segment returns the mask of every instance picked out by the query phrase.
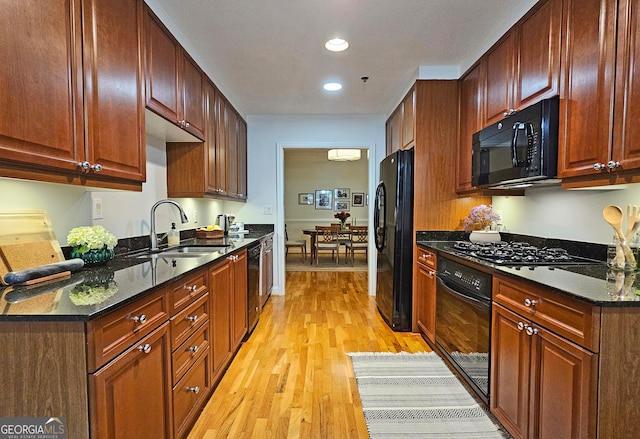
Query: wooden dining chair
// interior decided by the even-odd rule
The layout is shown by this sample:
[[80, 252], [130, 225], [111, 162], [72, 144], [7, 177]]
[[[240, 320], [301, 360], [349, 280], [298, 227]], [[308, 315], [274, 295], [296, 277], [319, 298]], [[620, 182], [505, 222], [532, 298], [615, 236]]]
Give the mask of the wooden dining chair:
[[368, 260], [368, 226], [351, 226], [350, 231], [350, 238], [346, 245], [345, 254], [350, 254], [351, 261], [351, 265], [354, 265], [354, 257], [356, 251], [365, 251], [365, 260]]
[[300, 248], [301, 257], [303, 262], [307, 261], [306, 260], [307, 252], [307, 242], [305, 239], [297, 240], [289, 240], [287, 226], [285, 223], [285, 260], [288, 255], [288, 251], [290, 247]]
[[331, 251], [332, 259], [336, 261], [336, 266], [339, 262], [339, 257], [340, 243], [338, 235], [340, 229], [340, 225], [333, 225], [329, 226], [317, 226], [315, 227], [318, 232], [316, 239], [314, 254], [315, 253], [316, 266], [318, 265], [319, 257], [319, 251]]

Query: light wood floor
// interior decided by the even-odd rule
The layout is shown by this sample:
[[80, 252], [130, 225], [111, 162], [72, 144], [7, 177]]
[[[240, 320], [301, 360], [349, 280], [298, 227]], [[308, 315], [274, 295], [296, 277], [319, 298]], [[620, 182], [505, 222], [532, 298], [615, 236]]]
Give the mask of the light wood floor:
[[369, 438], [355, 380], [347, 352], [409, 352], [430, 351], [429, 347], [418, 334], [392, 332], [377, 313], [374, 297], [367, 295], [367, 273], [327, 272], [290, 272], [286, 274], [286, 296], [271, 296], [254, 332], [241, 348], [191, 432], [188, 439], [205, 438], [235, 438], [250, 439], [289, 438], [338, 439]]

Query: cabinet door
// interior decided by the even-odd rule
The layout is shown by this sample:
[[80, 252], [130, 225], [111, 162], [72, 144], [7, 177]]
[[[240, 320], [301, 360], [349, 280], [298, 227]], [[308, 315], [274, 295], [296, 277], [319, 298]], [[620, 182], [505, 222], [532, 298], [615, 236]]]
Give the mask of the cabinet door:
[[107, 2], [95, 0], [83, 0], [84, 68], [84, 100], [86, 119], [86, 160], [93, 166], [101, 166], [101, 171], [94, 167], [91, 172], [98, 176], [113, 177], [141, 182], [145, 180], [146, 162], [145, 125], [142, 89], [141, 50], [142, 0], [114, 0]]
[[491, 411], [516, 439], [527, 437], [529, 421], [529, 416], [531, 345], [531, 338], [523, 329], [527, 321], [516, 314], [494, 303], [492, 313], [491, 366], [490, 405]]
[[150, 9], [145, 5], [144, 24], [145, 51], [146, 93], [146, 107], [168, 120], [177, 123], [178, 118], [180, 95], [178, 70], [181, 51], [180, 45]]
[[515, 37], [513, 32], [508, 32], [499, 43], [495, 46], [484, 56], [486, 68], [486, 90], [484, 96], [484, 114], [486, 118], [483, 125], [486, 126], [498, 121], [515, 110], [513, 103], [513, 86], [515, 75]]
[[226, 125], [227, 140], [226, 147], [226, 180], [225, 187], [228, 196], [237, 197], [238, 191], [238, 177], [237, 173], [238, 167], [238, 153], [237, 142], [238, 138], [237, 133], [238, 130], [237, 123], [238, 116], [235, 111], [227, 101], [225, 108], [226, 115], [225, 117]]
[[386, 147], [388, 155], [389, 154], [401, 149], [402, 141], [402, 110], [400, 106], [393, 114], [389, 120], [387, 127], [388, 133], [386, 138], [390, 140], [390, 144]]
[[640, 168], [640, 125], [638, 121], [640, 117], [640, 76], [635, 73], [640, 71], [640, 6], [640, 2], [636, 0], [625, 0], [620, 2], [618, 26], [618, 48], [616, 80], [614, 142], [613, 159], [620, 162], [620, 169], [625, 170], [635, 170]]
[[460, 121], [456, 179], [456, 193], [462, 193], [471, 191], [474, 189], [472, 185], [472, 138], [473, 134], [481, 129], [482, 113], [482, 80], [483, 76], [482, 72], [483, 64], [479, 63], [459, 81], [459, 98], [460, 102], [459, 109], [459, 119]]
[[562, 6], [562, 0], [550, 0], [542, 2], [520, 22], [517, 28], [518, 42], [518, 60], [517, 79], [515, 87], [515, 108], [522, 109], [542, 99], [557, 95], [559, 91]]
[[204, 93], [205, 77], [203, 72], [191, 57], [183, 50], [181, 50], [181, 94], [181, 110], [179, 114], [184, 122], [183, 128], [192, 134], [203, 140], [205, 139], [205, 106]]
[[435, 269], [419, 263], [417, 265], [417, 283], [416, 287], [417, 297], [417, 324], [419, 329], [431, 343], [435, 343], [435, 317], [436, 295], [436, 286]]
[[211, 309], [211, 315], [210, 320], [212, 336], [212, 376], [215, 381], [225, 368], [231, 358], [230, 310], [232, 281], [230, 261], [224, 261], [211, 268], [209, 272], [209, 277]]
[[542, 439], [595, 437], [595, 406], [596, 395], [594, 374], [597, 368], [597, 355], [590, 352], [550, 332], [532, 325], [537, 334], [533, 336], [532, 353], [533, 363], [531, 377], [531, 389], [532, 398], [529, 437]]
[[216, 90], [214, 103], [215, 119], [215, 170], [216, 168], [215, 179], [216, 193], [220, 195], [227, 195], [227, 190], [226, 184], [227, 180], [227, 160], [228, 124], [227, 120], [228, 116], [227, 103], [223, 96]]
[[5, 25], [0, 27], [0, 40], [2, 44], [0, 59], [0, 94], [2, 101], [0, 108], [0, 161], [20, 162], [43, 168], [56, 168], [74, 171], [84, 154], [84, 126], [82, 106], [82, 43], [80, 35], [80, 0], [52, 0], [28, 6], [18, 1], [0, 3], [0, 14]]
[[232, 350], [235, 351], [240, 345], [247, 332], [248, 326], [248, 285], [247, 278], [248, 274], [247, 259], [247, 253], [246, 250], [234, 255], [233, 264], [233, 290], [232, 313]]
[[562, 58], [558, 167], [558, 175], [562, 178], [594, 174], [594, 164], [605, 164], [609, 161], [612, 144], [613, 116], [614, 72], [616, 39], [616, 0], [565, 0]]
[[409, 149], [415, 145], [415, 119], [416, 97], [415, 87], [407, 96], [402, 103], [402, 149]]
[[140, 437], [167, 438], [171, 436], [172, 429], [171, 402], [171, 376], [169, 326], [165, 323], [153, 332], [94, 374], [89, 376], [91, 403], [91, 438], [129, 438]]
[[205, 157], [205, 180], [204, 184], [205, 192], [209, 194], [216, 194], [219, 187], [217, 184], [217, 159], [217, 129], [219, 105], [217, 96], [218, 92], [215, 87], [211, 82], [207, 81], [205, 85], [206, 101], [206, 110], [207, 121], [206, 126]]
[[246, 201], [248, 188], [247, 185], [247, 126], [245, 121], [238, 115], [237, 124], [237, 167], [237, 197]]

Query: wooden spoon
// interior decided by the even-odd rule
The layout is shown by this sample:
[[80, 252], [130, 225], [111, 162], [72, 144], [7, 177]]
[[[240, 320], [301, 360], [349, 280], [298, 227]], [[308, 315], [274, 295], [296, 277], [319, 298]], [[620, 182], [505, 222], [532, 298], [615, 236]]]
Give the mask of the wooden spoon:
[[626, 245], [621, 245], [627, 262], [635, 267], [636, 264], [635, 257], [628, 244], [625, 239], [622, 229], [623, 213], [622, 209], [618, 206], [612, 205], [607, 205], [603, 210], [603, 217], [614, 229], [619, 239], [621, 244], [624, 242]]
[[623, 214], [622, 210], [619, 206], [613, 205], [609, 205], [604, 207], [603, 212], [603, 216], [606, 221], [613, 227], [618, 237], [621, 241], [625, 239], [622, 229]]

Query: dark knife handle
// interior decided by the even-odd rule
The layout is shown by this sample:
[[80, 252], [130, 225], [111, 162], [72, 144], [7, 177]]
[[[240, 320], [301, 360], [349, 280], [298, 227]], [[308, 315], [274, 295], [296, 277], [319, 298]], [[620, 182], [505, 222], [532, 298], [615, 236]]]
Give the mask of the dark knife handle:
[[76, 271], [84, 266], [84, 261], [79, 258], [75, 258], [69, 260], [57, 262], [40, 266], [7, 273], [4, 277], [4, 282], [8, 285], [12, 285], [24, 283], [28, 281], [68, 271]]

